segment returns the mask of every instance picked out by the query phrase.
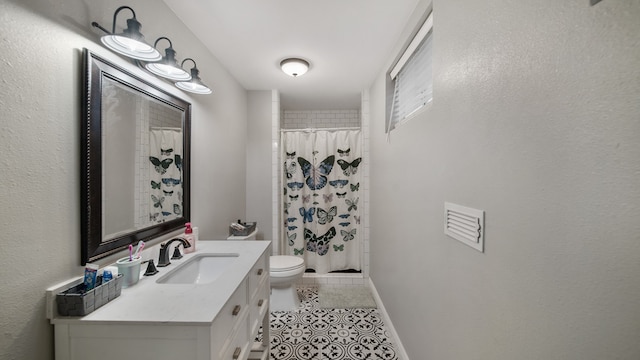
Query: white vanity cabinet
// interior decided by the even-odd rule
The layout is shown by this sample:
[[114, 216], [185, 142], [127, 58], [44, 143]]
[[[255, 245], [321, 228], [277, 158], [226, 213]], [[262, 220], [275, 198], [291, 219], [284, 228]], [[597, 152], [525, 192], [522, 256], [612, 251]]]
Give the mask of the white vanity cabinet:
[[[219, 349], [219, 357], [213, 357], [213, 359], [227, 360], [246, 359], [252, 348], [263, 350], [268, 354], [268, 340], [269, 316], [268, 312], [270, 288], [268, 272], [269, 266], [269, 257], [266, 253], [256, 263], [250, 271], [240, 288], [232, 296], [214, 322], [214, 326], [218, 329], [228, 329], [227, 332], [214, 332], [212, 339], [212, 349]], [[267, 330], [265, 340], [261, 345], [254, 344], [253, 342], [261, 325]], [[254, 350], [254, 355], [259, 352]]]
[[[201, 285], [177, 285], [157, 284], [155, 277], [144, 278], [132, 288], [124, 289], [121, 296], [87, 316], [79, 318], [52, 316], [55, 332], [55, 352], [57, 360], [108, 360], [121, 359], [152, 360], [163, 359], [226, 360], [267, 359], [269, 351], [269, 267], [270, 241], [203, 241], [198, 244], [198, 253], [209, 252], [239, 253], [237, 265], [212, 283]], [[254, 341], [261, 325], [263, 326], [263, 342], [258, 344]]]

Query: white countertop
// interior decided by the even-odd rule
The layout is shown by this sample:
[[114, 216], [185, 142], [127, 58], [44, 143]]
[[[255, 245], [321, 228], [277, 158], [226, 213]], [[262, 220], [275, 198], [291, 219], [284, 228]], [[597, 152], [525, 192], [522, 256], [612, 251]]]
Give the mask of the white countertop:
[[[128, 288], [123, 288], [120, 296], [84, 317], [67, 317], [57, 316], [50, 320], [53, 324], [76, 323], [91, 324], [95, 323], [132, 324], [164, 323], [174, 325], [210, 325], [229, 298], [234, 292], [259, 258], [269, 247], [270, 241], [198, 241], [195, 253], [185, 254], [181, 260], [171, 260], [169, 267], [157, 268], [160, 272], [154, 276], [142, 276], [137, 284]], [[158, 284], [156, 281], [193, 257], [206, 253], [237, 253], [240, 257], [218, 279], [208, 284]], [[146, 263], [141, 267], [146, 269]]]

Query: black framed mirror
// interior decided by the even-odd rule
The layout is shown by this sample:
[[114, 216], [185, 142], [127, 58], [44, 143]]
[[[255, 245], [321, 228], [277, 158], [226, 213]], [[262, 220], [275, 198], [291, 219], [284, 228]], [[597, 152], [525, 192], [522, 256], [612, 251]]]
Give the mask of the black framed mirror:
[[96, 260], [127, 248], [129, 244], [135, 244], [181, 228], [190, 218], [190, 138], [191, 104], [178, 98], [147, 81], [92, 53], [87, 49], [83, 49], [83, 79], [81, 179], [81, 265]]

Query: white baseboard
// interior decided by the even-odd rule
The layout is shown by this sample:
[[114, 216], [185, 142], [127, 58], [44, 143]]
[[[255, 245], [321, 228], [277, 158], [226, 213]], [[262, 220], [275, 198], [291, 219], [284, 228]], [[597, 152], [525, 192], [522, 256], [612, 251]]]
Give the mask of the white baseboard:
[[397, 352], [398, 360], [410, 360], [395, 329], [378, 293], [375, 287], [371, 278], [368, 278], [368, 284], [369, 288], [383, 319], [385, 326], [391, 335], [394, 347]]

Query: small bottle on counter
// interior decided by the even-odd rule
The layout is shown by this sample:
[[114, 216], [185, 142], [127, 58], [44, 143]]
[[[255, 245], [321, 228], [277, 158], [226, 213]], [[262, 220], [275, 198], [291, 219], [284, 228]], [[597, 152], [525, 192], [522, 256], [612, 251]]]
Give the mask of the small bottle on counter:
[[184, 253], [190, 253], [195, 252], [196, 248], [196, 239], [194, 233], [193, 235], [193, 230], [190, 222], [189, 222], [185, 224], [186, 228], [185, 230], [184, 237], [189, 243], [191, 246], [187, 248], [184, 249]]
[[113, 276], [112, 272], [109, 270], [105, 269], [103, 272], [102, 278], [102, 282], [103, 284], [111, 280], [112, 280]]
[[194, 234], [195, 243], [198, 243], [199, 239], [199, 228], [194, 226], [192, 226], [193, 236]]

